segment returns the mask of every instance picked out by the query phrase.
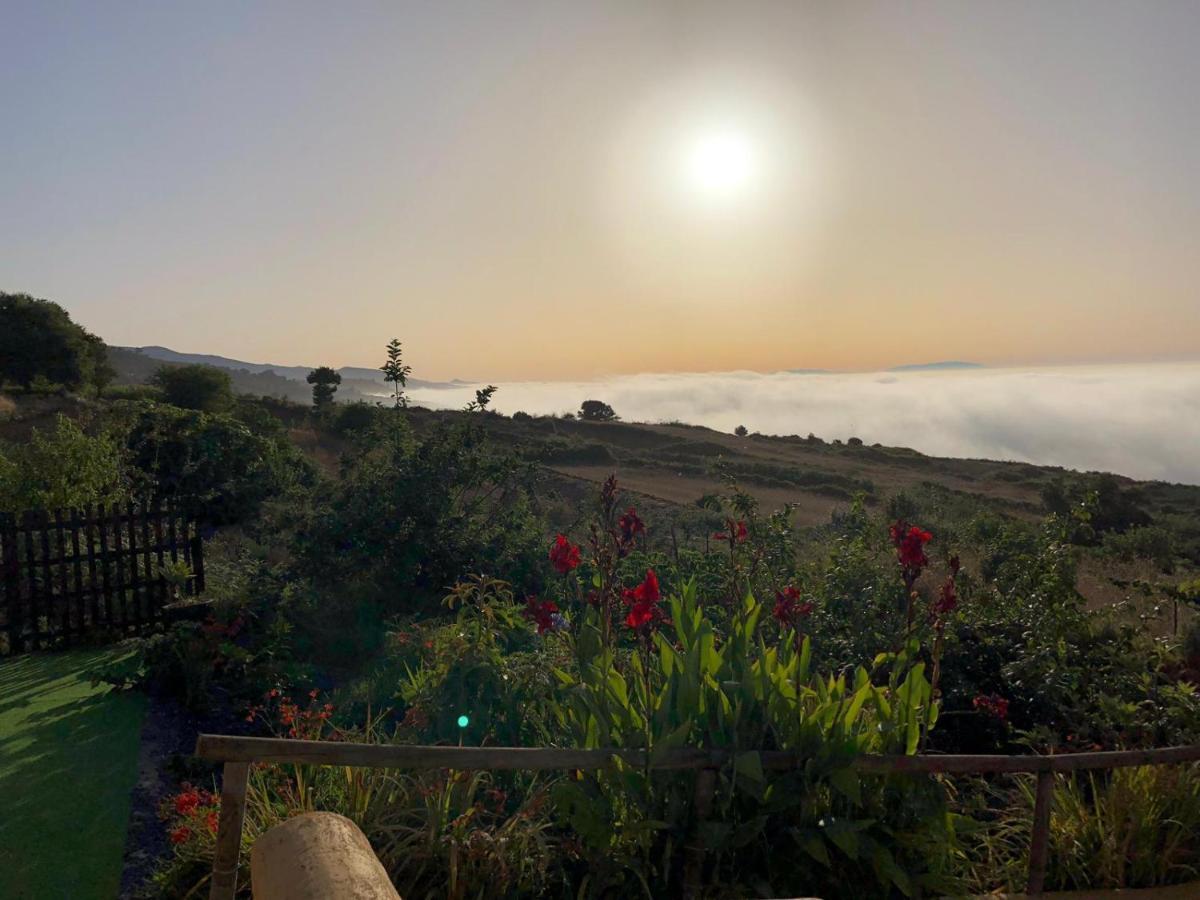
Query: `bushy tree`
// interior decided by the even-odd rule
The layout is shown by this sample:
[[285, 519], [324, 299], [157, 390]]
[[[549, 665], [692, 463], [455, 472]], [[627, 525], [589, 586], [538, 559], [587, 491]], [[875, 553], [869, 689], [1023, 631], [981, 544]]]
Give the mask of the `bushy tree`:
[[341, 374], [329, 366], [321, 366], [310, 372], [305, 380], [312, 386], [313, 406], [315, 410], [320, 410], [332, 404], [335, 393], [342, 380]]
[[101, 389], [110, 382], [114, 374], [107, 361], [107, 351], [101, 339], [72, 321], [65, 309], [53, 302], [23, 294], [0, 293], [0, 384], [6, 381], [14, 382], [27, 390], [38, 381], [59, 385], [74, 390], [86, 387]]
[[735, 428], [734, 433], [736, 436], [743, 437], [747, 436], [748, 432], [747, 428], [743, 425], [740, 425]]
[[222, 413], [230, 409], [233, 404], [231, 377], [228, 372], [212, 366], [195, 364], [179, 366], [167, 365], [159, 367], [151, 381], [162, 389], [165, 401], [177, 407], [209, 413]]
[[53, 431], [34, 429], [28, 442], [0, 449], [0, 510], [11, 512], [79, 507], [93, 503], [119, 500], [127, 497], [127, 485], [123, 474], [120, 447], [107, 435], [90, 436], [70, 418], [59, 415]]
[[481, 430], [471, 424], [437, 427], [427, 435], [417, 438], [404, 421], [388, 415], [360, 439], [356, 448], [344, 459], [344, 473], [304, 523], [297, 552], [317, 582], [341, 587], [348, 584], [380, 597], [394, 608], [436, 599], [464, 572], [484, 572], [527, 584], [543, 556], [541, 524], [531, 511], [533, 467], [491, 448]]
[[593, 400], [586, 400], [580, 405], [579, 418], [585, 421], [613, 421], [619, 419], [612, 407], [603, 401]]
[[301, 454], [284, 439], [272, 439], [255, 433], [232, 417], [147, 403], [132, 405], [125, 444], [131, 466], [131, 478], [136, 495], [173, 497], [207, 521], [216, 524], [243, 521], [256, 515], [262, 502], [311, 477], [311, 468]]

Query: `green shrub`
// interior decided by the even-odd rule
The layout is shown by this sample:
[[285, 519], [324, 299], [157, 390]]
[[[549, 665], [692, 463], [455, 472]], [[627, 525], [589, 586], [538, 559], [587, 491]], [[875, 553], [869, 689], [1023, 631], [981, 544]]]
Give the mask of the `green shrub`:
[[463, 573], [476, 572], [503, 576], [522, 585], [530, 583], [541, 566], [541, 525], [532, 509], [532, 468], [492, 448], [481, 431], [470, 422], [437, 426], [418, 440], [401, 416], [387, 416], [361, 438], [345, 459], [341, 478], [324, 490], [302, 523], [296, 549], [303, 570], [317, 586], [336, 587], [339, 593], [377, 598], [384, 608], [399, 611], [431, 606]]
[[74, 421], [60, 414], [53, 431], [45, 432], [34, 428], [28, 442], [0, 448], [0, 510], [13, 512], [79, 507], [94, 503], [105, 503], [127, 499], [128, 487], [122, 469], [121, 450], [108, 435], [89, 435]]
[[129, 422], [124, 436], [134, 495], [173, 498], [213, 525], [244, 521], [256, 515], [264, 501], [312, 478], [311, 465], [286, 441], [259, 436], [234, 418], [162, 405], [142, 403], [126, 406], [121, 413]]
[[152, 377], [153, 384], [160, 388], [167, 403], [183, 408], [209, 413], [225, 413], [233, 406], [232, 382], [229, 373], [213, 366], [195, 364], [191, 365], [164, 365], [159, 367]]

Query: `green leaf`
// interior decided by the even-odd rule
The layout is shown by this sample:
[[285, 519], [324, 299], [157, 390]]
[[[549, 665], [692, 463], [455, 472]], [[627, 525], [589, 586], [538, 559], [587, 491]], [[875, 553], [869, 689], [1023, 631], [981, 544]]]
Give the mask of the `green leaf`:
[[841, 768], [833, 771], [830, 775], [830, 782], [835, 789], [853, 803], [861, 804], [861, 783], [858, 773], [851, 768]]
[[736, 774], [758, 783], [764, 782], [765, 778], [760, 755], [756, 750], [737, 754], [734, 759], [734, 767]]
[[859, 851], [859, 842], [858, 831], [853, 822], [846, 822], [835, 820], [826, 824], [824, 828], [824, 835], [833, 843], [852, 861], [857, 860]]
[[794, 828], [791, 833], [801, 849], [813, 859], [826, 867], [831, 867], [832, 862], [825, 844], [822, 838], [808, 830], [802, 831]]

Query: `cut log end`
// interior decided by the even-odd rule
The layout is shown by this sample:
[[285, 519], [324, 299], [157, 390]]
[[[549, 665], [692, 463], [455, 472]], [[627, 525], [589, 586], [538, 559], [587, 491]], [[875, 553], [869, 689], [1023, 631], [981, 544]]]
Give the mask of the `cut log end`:
[[362, 831], [347, 818], [332, 813], [318, 812], [299, 815], [270, 829], [256, 841], [251, 852], [251, 874], [253, 897], [257, 900], [401, 900]]

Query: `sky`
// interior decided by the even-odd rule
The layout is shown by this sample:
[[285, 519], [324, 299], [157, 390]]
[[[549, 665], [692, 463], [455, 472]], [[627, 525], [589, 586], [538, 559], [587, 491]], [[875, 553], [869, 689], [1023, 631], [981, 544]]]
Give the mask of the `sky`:
[[1188, 2], [692, 2], [299, 3], [3, 2], [0, 48], [0, 289], [54, 299], [112, 344], [153, 345], [283, 364], [379, 365], [387, 339], [399, 335], [417, 377], [508, 381], [610, 377], [633, 373], [817, 368], [863, 370], [952, 358], [999, 366], [1189, 360], [1200, 356], [1200, 52], [1200, 4]]

